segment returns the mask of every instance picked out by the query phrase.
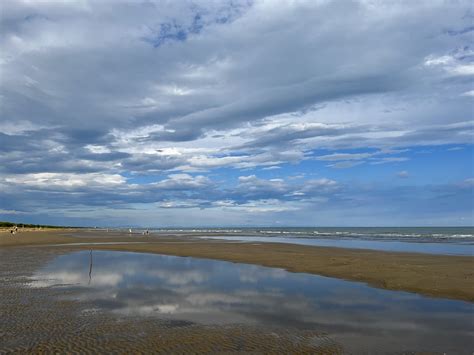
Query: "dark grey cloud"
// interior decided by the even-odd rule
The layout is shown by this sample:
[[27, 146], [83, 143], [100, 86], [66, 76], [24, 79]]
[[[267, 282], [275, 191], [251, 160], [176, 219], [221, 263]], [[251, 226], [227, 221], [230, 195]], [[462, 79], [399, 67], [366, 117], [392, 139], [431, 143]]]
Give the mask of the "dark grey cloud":
[[[14, 177], [10, 176], [1, 181], [0, 198], [5, 202], [2, 206], [2, 211], [15, 211], [10, 217], [21, 218], [23, 214], [34, 215], [44, 215], [45, 211], [68, 211], [74, 216], [76, 211], [82, 213], [90, 212], [92, 221], [96, 216], [98, 207], [101, 211], [121, 210], [131, 213], [157, 213], [152, 209], [146, 209], [142, 212], [140, 206], [152, 203], [155, 208], [168, 209], [194, 209], [209, 210], [211, 214], [225, 214], [233, 211], [243, 216], [264, 213], [283, 213], [297, 224], [302, 223], [315, 211], [320, 211], [313, 217], [322, 222], [327, 217], [331, 222], [345, 214], [345, 223], [360, 225], [375, 215], [381, 218], [378, 223], [390, 223], [386, 216], [392, 216], [393, 220], [406, 220], [415, 225], [420, 220], [428, 220], [434, 216], [448, 220], [454, 216], [463, 216], [467, 219], [466, 211], [472, 211], [474, 193], [472, 179], [450, 184], [389, 186], [377, 184], [342, 184], [330, 179], [308, 179], [303, 181], [276, 179], [264, 179], [253, 176], [241, 176], [234, 187], [223, 188], [219, 183], [204, 176], [192, 176], [185, 174], [173, 174], [159, 181], [140, 185], [128, 183], [118, 175], [105, 177], [100, 174], [88, 174], [85, 181], [83, 176], [72, 174], [51, 174], [47, 175], [24, 175], [23, 181], [13, 181]], [[376, 212], [371, 206], [377, 206]]]
[[[283, 200], [297, 210], [302, 204], [331, 201], [342, 189], [323, 184], [324, 179], [307, 178], [306, 188], [281, 180], [256, 178], [255, 172], [240, 172], [241, 179], [227, 180], [221, 186], [209, 176], [221, 169], [239, 170], [278, 167], [305, 162], [322, 162], [332, 168], [370, 167], [407, 161], [409, 155], [391, 150], [424, 145], [471, 144], [473, 140], [472, 113], [474, 58], [470, 2], [411, 2], [323, 1], [270, 3], [262, 1], [118, 1], [40, 2], [3, 0], [0, 22], [0, 180], [6, 189], [1, 204], [22, 211], [45, 205], [52, 195], [59, 206], [120, 206], [163, 203], [163, 208], [188, 207], [212, 208], [217, 203], [259, 211], [277, 209], [270, 200]], [[157, 183], [127, 182], [124, 176], [156, 178]], [[51, 186], [37, 185], [46, 180]], [[257, 204], [265, 200], [265, 208]]]

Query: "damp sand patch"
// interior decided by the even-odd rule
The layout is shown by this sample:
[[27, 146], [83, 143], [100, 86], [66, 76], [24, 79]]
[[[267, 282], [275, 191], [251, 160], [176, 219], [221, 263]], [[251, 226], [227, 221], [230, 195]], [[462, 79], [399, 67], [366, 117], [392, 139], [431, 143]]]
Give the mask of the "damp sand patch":
[[1, 252], [7, 263], [2, 273], [9, 280], [3, 289], [9, 300], [0, 306], [7, 322], [1, 326], [7, 349], [19, 351], [49, 351], [176, 352], [269, 352], [282, 353], [307, 352], [311, 353], [384, 352], [434, 352], [461, 353], [473, 348], [472, 303], [429, 298], [414, 294], [372, 288], [364, 284], [307, 274], [290, 273], [282, 269], [211, 260], [129, 252], [79, 250], [59, 248], [16, 248]]
[[[36, 273], [59, 258], [70, 258], [66, 250], [55, 249], [49, 250], [43, 248], [35, 249], [18, 249], [0, 250], [2, 265], [0, 272], [1, 284], [0, 312], [3, 318], [0, 324], [0, 353], [106, 352], [121, 353], [141, 352], [178, 353], [254, 352], [261, 353], [342, 353], [341, 346], [324, 334], [315, 331], [274, 327], [261, 328], [254, 325], [231, 324], [218, 326], [202, 324], [194, 322], [136, 315], [121, 315], [106, 311], [93, 300], [81, 298], [80, 282], [72, 285], [68, 282], [47, 284], [48, 280], [53, 281], [54, 277], [47, 278], [43, 287], [30, 287], [31, 282], [40, 281], [42, 276]], [[77, 265], [69, 265], [76, 270]]]

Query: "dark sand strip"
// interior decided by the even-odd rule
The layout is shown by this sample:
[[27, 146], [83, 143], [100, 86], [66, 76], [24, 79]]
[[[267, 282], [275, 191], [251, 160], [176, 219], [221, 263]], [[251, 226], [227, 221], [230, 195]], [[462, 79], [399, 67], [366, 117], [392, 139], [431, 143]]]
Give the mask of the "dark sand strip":
[[177, 235], [145, 237], [116, 233], [73, 231], [49, 231], [47, 232], [26, 232], [13, 236], [6, 233], [0, 233], [0, 248], [11, 246], [44, 245], [73, 243], [116, 242], [150, 242], [142, 244], [127, 244], [75, 245], [77, 249], [111, 250], [128, 251], [205, 258], [283, 268], [289, 271], [309, 273], [367, 283], [372, 286], [387, 289], [414, 292], [429, 296], [455, 299], [474, 302], [474, 257], [385, 252], [378, 251], [306, 246], [274, 243], [253, 244], [228, 242], [217, 240], [212, 241]]

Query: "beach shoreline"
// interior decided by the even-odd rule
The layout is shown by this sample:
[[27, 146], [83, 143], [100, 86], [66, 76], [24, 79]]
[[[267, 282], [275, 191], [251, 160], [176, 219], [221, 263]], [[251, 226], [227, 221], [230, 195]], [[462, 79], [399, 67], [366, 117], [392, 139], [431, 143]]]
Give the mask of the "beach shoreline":
[[78, 249], [109, 250], [149, 253], [219, 260], [231, 262], [251, 264], [284, 269], [291, 272], [306, 273], [366, 283], [374, 287], [390, 290], [413, 292], [426, 296], [453, 299], [474, 302], [474, 258], [470, 256], [435, 255], [400, 252], [389, 252], [372, 250], [309, 246], [275, 243], [248, 243], [219, 240], [209, 240], [198, 238], [203, 235], [165, 234], [146, 236], [121, 232], [110, 232], [89, 230], [62, 229], [58, 230], [24, 231], [15, 235], [5, 232], [0, 233], [0, 248], [46, 246], [52, 247], [56, 244], [67, 245]]

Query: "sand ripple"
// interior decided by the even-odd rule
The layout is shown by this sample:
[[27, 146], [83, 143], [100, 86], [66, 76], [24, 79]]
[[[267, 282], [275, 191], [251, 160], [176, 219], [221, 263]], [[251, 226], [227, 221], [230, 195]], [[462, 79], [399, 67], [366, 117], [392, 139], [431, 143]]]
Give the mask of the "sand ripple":
[[94, 310], [94, 305], [83, 302], [64, 300], [66, 294], [75, 291], [66, 291], [56, 288], [31, 288], [27, 286], [33, 271], [62, 251], [43, 251], [8, 248], [0, 251], [0, 258], [2, 265], [0, 272], [0, 354], [49, 353], [87, 354], [106, 353], [173, 353], [178, 354], [201, 353], [269, 353], [280, 354], [284, 353], [333, 354], [342, 353], [343, 348], [325, 335], [308, 330], [273, 328], [262, 329], [255, 326], [232, 325], [228, 326], [205, 326], [189, 322], [162, 320], [155, 318], [142, 318], [120, 317]]

